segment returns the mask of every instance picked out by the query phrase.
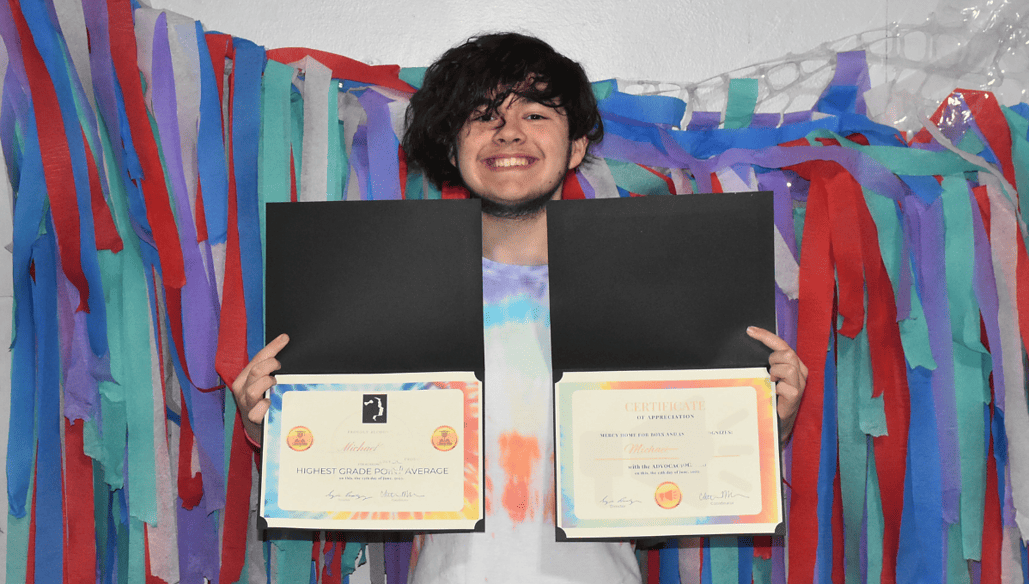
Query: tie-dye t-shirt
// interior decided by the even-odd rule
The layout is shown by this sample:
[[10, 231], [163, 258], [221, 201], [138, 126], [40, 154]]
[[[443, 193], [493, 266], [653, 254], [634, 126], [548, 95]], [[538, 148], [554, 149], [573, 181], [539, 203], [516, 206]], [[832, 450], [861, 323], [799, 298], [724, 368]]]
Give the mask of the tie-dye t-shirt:
[[428, 534], [417, 538], [412, 580], [415, 584], [500, 582], [535, 583], [639, 583], [640, 576], [632, 545], [622, 542], [556, 542], [554, 523], [554, 468], [548, 267], [507, 265], [483, 259], [483, 293], [486, 382], [485, 389], [486, 533]]

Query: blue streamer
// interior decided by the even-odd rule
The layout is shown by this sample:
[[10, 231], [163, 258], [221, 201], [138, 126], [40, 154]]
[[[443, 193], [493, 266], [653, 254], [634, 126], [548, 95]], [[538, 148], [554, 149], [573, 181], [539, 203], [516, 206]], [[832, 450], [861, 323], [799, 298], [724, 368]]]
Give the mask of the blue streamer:
[[659, 559], [660, 567], [659, 580], [660, 584], [680, 584], [680, 577], [678, 565], [678, 548], [672, 546], [669, 541], [659, 551]]
[[1007, 439], [1004, 422], [1004, 411], [999, 407], [995, 407], [991, 424], [991, 428], [994, 445], [994, 456], [997, 468], [999, 500], [1002, 506], [1002, 513], [1005, 499], [1005, 484], [1006, 468], [1008, 461]]
[[46, 232], [41, 235], [33, 246], [33, 259], [35, 266], [35, 285], [33, 289], [33, 314], [38, 342], [37, 361], [38, 366], [37, 387], [37, 427], [38, 441], [35, 489], [36, 493], [35, 512], [36, 525], [35, 550], [36, 582], [59, 584], [63, 582], [63, 527], [61, 423], [63, 419], [60, 407], [60, 355], [57, 313], [57, 253], [52, 221], [48, 215]]
[[616, 91], [612, 91], [609, 96], [598, 103], [601, 112], [627, 119], [631, 119], [648, 124], [654, 124], [666, 126], [679, 126], [686, 112], [686, 104], [683, 100], [669, 96], [653, 95], [631, 95]]
[[738, 584], [751, 584], [753, 581], [753, 565], [754, 561], [753, 542], [753, 537], [742, 536], [737, 539], [738, 553]]
[[41, 0], [28, 0], [21, 3], [22, 10], [40, 54], [50, 75], [61, 113], [69, 150], [78, 205], [80, 246], [79, 255], [82, 271], [88, 284], [89, 312], [86, 317], [87, 331], [94, 356], [102, 356], [107, 354], [106, 308], [102, 288], [94, 230], [93, 217], [86, 157], [82, 136], [82, 127], [79, 122], [63, 52], [57, 39], [58, 35]]
[[258, 203], [258, 184], [257, 167], [260, 139], [260, 117], [261, 81], [265, 59], [264, 48], [243, 39], [233, 38], [235, 56], [233, 74], [234, 80], [232, 138], [241, 262], [247, 324], [247, 341], [248, 357], [252, 358], [263, 345], [263, 266]]
[[710, 538], [706, 536], [703, 540], [702, 557], [701, 584], [712, 584], [711, 562], [712, 562], [710, 550]]
[[[20, 115], [22, 131], [21, 171], [14, 211], [13, 234], [13, 282], [15, 298], [14, 337], [12, 348], [11, 396], [9, 432], [9, 444], [17, 444], [35, 435], [36, 341], [33, 316], [33, 284], [29, 273], [32, 260], [32, 251], [43, 216], [46, 194], [42, 160], [37, 135], [34, 110], [27, 94], [20, 94], [14, 105]], [[8, 448], [6, 464], [9, 512], [18, 519], [25, 516], [33, 467], [34, 443], [31, 448]]]
[[222, 80], [216, 78], [202, 25], [198, 20], [195, 24], [199, 56], [200, 96], [200, 107], [198, 127], [197, 156], [198, 170], [209, 243], [216, 244], [225, 242], [227, 235], [227, 203], [228, 183], [222, 125], [221, 104], [218, 90]]
[[911, 409], [906, 466], [904, 504], [897, 564], [898, 582], [942, 582], [946, 567], [939, 535], [940, 526], [944, 525], [940, 452], [936, 440], [937, 434], [931, 372], [921, 367], [907, 368]]

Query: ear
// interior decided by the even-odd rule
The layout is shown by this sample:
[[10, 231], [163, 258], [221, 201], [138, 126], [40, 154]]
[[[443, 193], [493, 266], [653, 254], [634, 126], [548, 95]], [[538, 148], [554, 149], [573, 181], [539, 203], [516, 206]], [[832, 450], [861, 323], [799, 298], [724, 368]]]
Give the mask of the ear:
[[573, 169], [579, 166], [585, 157], [589, 141], [587, 136], [583, 136], [571, 142], [570, 149], [570, 153], [568, 167], [569, 170]]

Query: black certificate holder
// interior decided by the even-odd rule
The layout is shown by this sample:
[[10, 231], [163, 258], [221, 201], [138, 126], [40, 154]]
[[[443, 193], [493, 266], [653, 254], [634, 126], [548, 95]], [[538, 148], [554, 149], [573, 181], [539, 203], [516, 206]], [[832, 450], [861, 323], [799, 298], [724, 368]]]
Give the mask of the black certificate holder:
[[745, 333], [751, 324], [775, 332], [773, 199], [770, 191], [549, 202], [547, 207], [548, 221], [552, 350], [555, 381], [566, 371], [623, 371], [765, 367], [770, 350]]
[[278, 356], [282, 374], [349, 373], [388, 373], [472, 371], [481, 382], [484, 368], [481, 256], [481, 209], [478, 200], [420, 200], [281, 203], [267, 204], [266, 291], [265, 331], [267, 342], [286, 332], [291, 340]]

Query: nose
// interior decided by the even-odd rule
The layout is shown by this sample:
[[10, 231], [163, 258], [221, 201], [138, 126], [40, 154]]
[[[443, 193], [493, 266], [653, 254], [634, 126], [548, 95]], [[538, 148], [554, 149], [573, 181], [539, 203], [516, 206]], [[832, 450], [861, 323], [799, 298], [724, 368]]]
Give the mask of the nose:
[[495, 141], [506, 144], [513, 143], [518, 143], [524, 140], [525, 136], [520, 120], [515, 116], [503, 116], [501, 119], [494, 136]]

